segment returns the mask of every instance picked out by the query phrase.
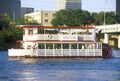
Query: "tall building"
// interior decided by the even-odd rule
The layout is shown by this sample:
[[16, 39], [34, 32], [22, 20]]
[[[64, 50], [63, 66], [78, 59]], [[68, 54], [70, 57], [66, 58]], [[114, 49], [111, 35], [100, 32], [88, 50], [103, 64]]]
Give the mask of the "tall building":
[[22, 7], [21, 10], [21, 17], [24, 17], [25, 14], [34, 12], [34, 8], [26, 7]]
[[64, 9], [81, 9], [81, 0], [57, 0], [57, 5], [56, 3], [57, 7], [57, 10]]
[[120, 0], [116, 0], [116, 14], [120, 16]]
[[11, 16], [10, 17], [14, 19], [20, 17], [21, 12], [20, 14], [21, 6], [21, 1], [19, 0], [0, 0], [0, 14], [7, 13]]

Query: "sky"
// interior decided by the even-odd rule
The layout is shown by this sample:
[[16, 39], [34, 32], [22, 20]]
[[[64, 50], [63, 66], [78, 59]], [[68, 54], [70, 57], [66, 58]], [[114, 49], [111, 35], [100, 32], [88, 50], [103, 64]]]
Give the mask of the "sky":
[[[83, 10], [87, 10], [91, 12], [95, 12], [106, 11], [115, 11], [116, 9], [116, 0], [82, 0], [82, 8]], [[35, 9], [35, 11], [42, 10], [56, 10], [56, 0], [21, 0], [21, 6], [24, 7], [31, 7]]]

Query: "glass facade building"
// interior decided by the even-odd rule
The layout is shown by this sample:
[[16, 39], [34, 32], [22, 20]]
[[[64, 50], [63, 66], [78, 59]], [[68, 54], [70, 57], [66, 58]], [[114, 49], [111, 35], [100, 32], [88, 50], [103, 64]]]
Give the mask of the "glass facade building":
[[120, 16], [120, 0], [116, 0], [116, 14]]
[[81, 9], [81, 0], [57, 0], [57, 10], [64, 9]]
[[24, 17], [25, 14], [34, 12], [34, 8], [26, 7], [21, 7], [21, 17]]
[[21, 11], [21, 1], [19, 0], [0, 0], [0, 14], [7, 13], [11, 16], [10, 17], [14, 19], [20, 17]]

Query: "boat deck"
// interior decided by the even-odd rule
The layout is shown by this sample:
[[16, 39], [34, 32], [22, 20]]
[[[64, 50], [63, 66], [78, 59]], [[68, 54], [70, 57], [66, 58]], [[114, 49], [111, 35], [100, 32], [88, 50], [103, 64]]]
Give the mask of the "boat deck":
[[22, 49], [9, 49], [9, 53], [10, 55], [8, 56], [12, 57], [10, 56], [14, 57], [18, 57], [16, 56], [21, 57], [27, 57], [25, 56], [34, 57], [102, 57], [102, 49], [38, 49], [34, 50], [26, 49], [28, 50]]

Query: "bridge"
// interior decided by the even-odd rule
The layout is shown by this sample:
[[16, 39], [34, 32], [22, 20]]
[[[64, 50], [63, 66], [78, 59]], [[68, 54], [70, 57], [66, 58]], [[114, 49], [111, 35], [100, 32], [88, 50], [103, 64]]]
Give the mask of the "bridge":
[[111, 45], [116, 45], [116, 43], [119, 49], [120, 47], [120, 24], [114, 24], [112, 25], [106, 25], [96, 26], [96, 32], [101, 34], [102, 36], [103, 34], [103, 41], [101, 38], [102, 42], [107, 43], [109, 43]]

